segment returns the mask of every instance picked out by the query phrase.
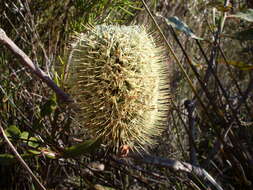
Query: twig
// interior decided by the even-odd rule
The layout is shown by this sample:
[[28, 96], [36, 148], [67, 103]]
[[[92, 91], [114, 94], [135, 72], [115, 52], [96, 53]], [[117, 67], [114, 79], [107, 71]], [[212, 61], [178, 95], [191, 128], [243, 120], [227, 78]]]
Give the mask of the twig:
[[15, 148], [6, 135], [2, 127], [3, 126], [0, 126], [0, 130], [3, 136], [9, 147], [10, 147], [14, 154], [17, 159], [19, 160], [23, 167], [24, 167], [34, 180], [38, 187], [38, 188], [42, 190], [46, 190], [46, 189], [43, 185], [31, 170], [24, 160], [22, 158]]
[[[211, 56], [210, 61], [208, 65], [208, 68], [206, 72], [204, 82], [207, 82], [212, 72], [214, 73], [214, 71], [217, 65], [216, 64], [216, 60], [218, 56], [219, 51], [218, 50], [219, 45], [220, 41], [220, 34], [222, 33], [224, 26], [225, 21], [228, 13], [224, 12], [222, 17], [217, 31], [215, 32], [214, 33], [214, 43], [213, 41], [214, 46], [211, 51]], [[224, 4], [224, 8], [225, 7], [229, 5], [229, 0], [225, 0]]]
[[18, 47], [6, 34], [4, 30], [0, 28], [0, 43], [4, 45], [15, 55], [20, 59], [22, 64], [30, 69], [30, 71], [38, 77], [44, 82], [57, 94], [59, 98], [65, 102], [67, 102], [69, 103], [74, 101], [68, 96], [70, 95], [67, 94], [58, 87], [50, 78], [46, 73], [39, 68], [33, 64], [32, 60]]
[[188, 163], [176, 160], [167, 159], [158, 157], [155, 157], [147, 155], [143, 156], [133, 155], [128, 155], [134, 159], [144, 163], [151, 164], [172, 169], [176, 171], [180, 171], [188, 173], [199, 177], [209, 182], [219, 190], [224, 190], [205, 169], [195, 166], [192, 165]]

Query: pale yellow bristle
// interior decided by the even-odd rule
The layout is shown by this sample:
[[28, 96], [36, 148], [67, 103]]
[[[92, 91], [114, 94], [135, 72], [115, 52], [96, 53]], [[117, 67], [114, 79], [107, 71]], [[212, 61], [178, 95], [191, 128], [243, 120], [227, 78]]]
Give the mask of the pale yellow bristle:
[[89, 27], [86, 33], [77, 35], [75, 43], [73, 45], [72, 56], [70, 62], [68, 84], [70, 88], [70, 94], [75, 98], [80, 110], [77, 114], [77, 118], [86, 130], [93, 136], [102, 138], [104, 144], [117, 151], [121, 145], [129, 145], [133, 150], [137, 150], [145, 149], [143, 145], [151, 145], [155, 143], [154, 138], [160, 135], [164, 127], [167, 120], [167, 114], [169, 107], [169, 87], [168, 74], [161, 48], [157, 47], [152, 36], [147, 33], [144, 27], [140, 26], [112, 26], [100, 25], [93, 27]]

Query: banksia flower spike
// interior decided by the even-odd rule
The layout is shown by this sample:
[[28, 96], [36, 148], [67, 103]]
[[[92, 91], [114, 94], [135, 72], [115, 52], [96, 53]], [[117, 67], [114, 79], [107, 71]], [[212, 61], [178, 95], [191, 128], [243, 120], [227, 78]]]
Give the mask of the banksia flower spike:
[[74, 97], [80, 109], [76, 115], [77, 119], [92, 136], [102, 139], [103, 143], [118, 153], [121, 147], [127, 145], [133, 150], [145, 149], [146, 145], [151, 145], [155, 143], [155, 137], [161, 135], [162, 130], [166, 124], [169, 105], [168, 82], [168, 74], [161, 48], [157, 47], [152, 36], [147, 33], [144, 27], [140, 26], [125, 26], [99, 25], [89, 29], [86, 33], [77, 35], [72, 51], [70, 59], [68, 83], [70, 89], [69, 93]]

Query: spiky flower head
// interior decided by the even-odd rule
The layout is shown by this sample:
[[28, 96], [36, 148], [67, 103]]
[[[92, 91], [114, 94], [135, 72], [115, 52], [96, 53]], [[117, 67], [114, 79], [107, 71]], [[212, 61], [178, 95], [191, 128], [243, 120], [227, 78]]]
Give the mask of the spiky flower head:
[[161, 48], [157, 47], [152, 36], [148, 34], [143, 26], [125, 26], [99, 25], [88, 29], [85, 33], [77, 35], [76, 40], [73, 46], [72, 54], [70, 58], [70, 69], [68, 83], [70, 87], [70, 94], [75, 98], [80, 110], [76, 115], [78, 120], [89, 133], [93, 136], [102, 139], [103, 143], [117, 151], [123, 145], [129, 145], [133, 151], [143, 149], [144, 145], [151, 145], [155, 143], [155, 137], [161, 135], [162, 130], [166, 122], [168, 108], [169, 108], [168, 102], [169, 98], [168, 91], [168, 75]]

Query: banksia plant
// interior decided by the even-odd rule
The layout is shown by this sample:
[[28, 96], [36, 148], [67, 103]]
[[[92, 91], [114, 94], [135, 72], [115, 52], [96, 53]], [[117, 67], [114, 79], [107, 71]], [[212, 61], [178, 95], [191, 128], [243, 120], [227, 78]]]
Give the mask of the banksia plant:
[[117, 152], [119, 151], [122, 146], [127, 146], [134, 150], [138, 151], [147, 147], [155, 143], [156, 137], [160, 135], [166, 123], [169, 106], [168, 76], [167, 67], [165, 64], [162, 48], [156, 46], [155, 41], [142, 26], [114, 26], [99, 25], [88, 29], [85, 33], [77, 35], [71, 54], [69, 64], [69, 71], [67, 83], [70, 89], [69, 92], [75, 99], [79, 109], [76, 114], [77, 119], [90, 135], [102, 140], [103, 144]]

